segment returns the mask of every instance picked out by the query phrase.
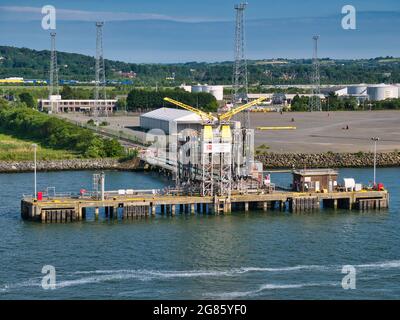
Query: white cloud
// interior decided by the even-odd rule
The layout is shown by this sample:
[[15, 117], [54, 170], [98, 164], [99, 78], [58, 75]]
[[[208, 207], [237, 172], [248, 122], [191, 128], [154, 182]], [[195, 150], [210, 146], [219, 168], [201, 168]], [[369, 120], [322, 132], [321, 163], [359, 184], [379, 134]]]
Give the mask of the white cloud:
[[[105, 21], [127, 21], [150, 20], [159, 20], [181, 22], [192, 23], [217, 21], [212, 19], [197, 17], [179, 17], [171, 16], [155, 13], [142, 13], [120, 12], [113, 12], [87, 11], [55, 8], [57, 9], [57, 19], [65, 21], [96, 21], [100, 20]], [[41, 9], [40, 7], [19, 6], [0, 6], [0, 14], [3, 20], [38, 20], [42, 18]]]

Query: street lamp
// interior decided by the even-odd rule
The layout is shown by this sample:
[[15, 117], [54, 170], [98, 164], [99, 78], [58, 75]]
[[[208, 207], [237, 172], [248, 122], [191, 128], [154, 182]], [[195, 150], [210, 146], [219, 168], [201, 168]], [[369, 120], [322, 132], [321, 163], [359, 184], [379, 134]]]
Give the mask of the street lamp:
[[377, 142], [381, 140], [380, 139], [379, 137], [374, 137], [370, 139], [373, 141], [374, 141], [374, 181], [373, 179], [374, 183], [374, 188], [376, 185], [376, 171], [377, 155]]
[[32, 144], [32, 146], [34, 149], [34, 200], [37, 196], [37, 144]]

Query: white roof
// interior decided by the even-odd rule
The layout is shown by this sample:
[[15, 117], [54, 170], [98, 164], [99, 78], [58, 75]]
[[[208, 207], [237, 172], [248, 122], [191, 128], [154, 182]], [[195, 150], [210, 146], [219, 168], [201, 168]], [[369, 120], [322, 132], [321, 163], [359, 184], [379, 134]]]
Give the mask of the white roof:
[[184, 122], [189, 122], [202, 123], [202, 120], [200, 116], [192, 112], [185, 110], [179, 109], [167, 108], [163, 107], [163, 108], [158, 109], [144, 114], [139, 117], [151, 118], [154, 119], [167, 121]]

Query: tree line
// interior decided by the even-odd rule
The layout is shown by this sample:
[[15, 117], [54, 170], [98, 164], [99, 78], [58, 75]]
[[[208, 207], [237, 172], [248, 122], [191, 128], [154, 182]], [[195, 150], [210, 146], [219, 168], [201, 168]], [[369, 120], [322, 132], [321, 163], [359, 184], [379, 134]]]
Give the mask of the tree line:
[[[106, 79], [120, 79], [121, 77], [118, 71], [127, 72], [134, 71], [137, 75], [134, 81], [135, 86], [177, 86], [183, 83], [190, 84], [204, 83], [213, 84], [232, 84], [233, 62], [205, 63], [194, 62], [171, 64], [139, 64], [117, 61], [105, 60]], [[400, 59], [391, 57], [381, 57], [373, 59], [347, 60], [321, 59], [320, 71], [322, 84], [376, 83], [400, 83]], [[267, 85], [309, 84], [312, 73], [312, 59], [278, 59], [279, 63], [266, 60], [248, 61], [248, 73], [250, 86]], [[48, 79], [50, 54], [49, 50], [39, 51], [23, 48], [0, 46], [0, 56], [4, 59], [0, 60], [0, 78], [13, 76], [17, 75], [29, 79]], [[84, 81], [94, 81], [94, 74], [95, 58], [80, 54], [58, 52], [58, 60], [60, 79]]]
[[[400, 110], [400, 99], [389, 99], [382, 101], [366, 101], [359, 103], [355, 97], [340, 97], [334, 94], [329, 94], [324, 101], [321, 101], [321, 106], [323, 111], [348, 111], [371, 110]], [[309, 97], [296, 95], [293, 99], [291, 103], [291, 111], [298, 112], [309, 111]]]
[[218, 103], [216, 99], [212, 94], [203, 92], [195, 93], [187, 92], [182, 89], [176, 88], [178, 89], [168, 89], [156, 91], [148, 90], [142, 90], [134, 89], [129, 92], [126, 101], [126, 107], [128, 111], [137, 111], [153, 109], [164, 107], [174, 108], [175, 106], [163, 100], [165, 96], [202, 110], [212, 112], [217, 111], [218, 107]]

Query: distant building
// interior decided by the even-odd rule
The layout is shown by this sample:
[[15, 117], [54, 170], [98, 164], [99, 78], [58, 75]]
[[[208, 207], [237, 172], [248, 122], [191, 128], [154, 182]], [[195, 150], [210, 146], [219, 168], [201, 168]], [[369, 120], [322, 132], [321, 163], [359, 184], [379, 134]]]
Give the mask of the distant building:
[[334, 94], [340, 97], [340, 96], [344, 96], [348, 95], [348, 87], [338, 86], [334, 86], [336, 87], [322, 88], [321, 89], [321, 93], [325, 95], [326, 96], [333, 93]]
[[[96, 100], [64, 100], [59, 96], [52, 96], [47, 99], [39, 99], [39, 109], [43, 111], [55, 113], [72, 112], [70, 113], [89, 112], [96, 107]], [[117, 100], [113, 99], [108, 99], [106, 100], [98, 100], [97, 105], [98, 109], [104, 112], [111, 113], [115, 110]]]
[[224, 86], [220, 85], [202, 85], [198, 84], [200, 85], [191, 86], [181, 85], [181, 88], [185, 90], [186, 91], [195, 93], [196, 92], [206, 92], [211, 94], [215, 97], [217, 101], [222, 101], [223, 99], [223, 94]]

